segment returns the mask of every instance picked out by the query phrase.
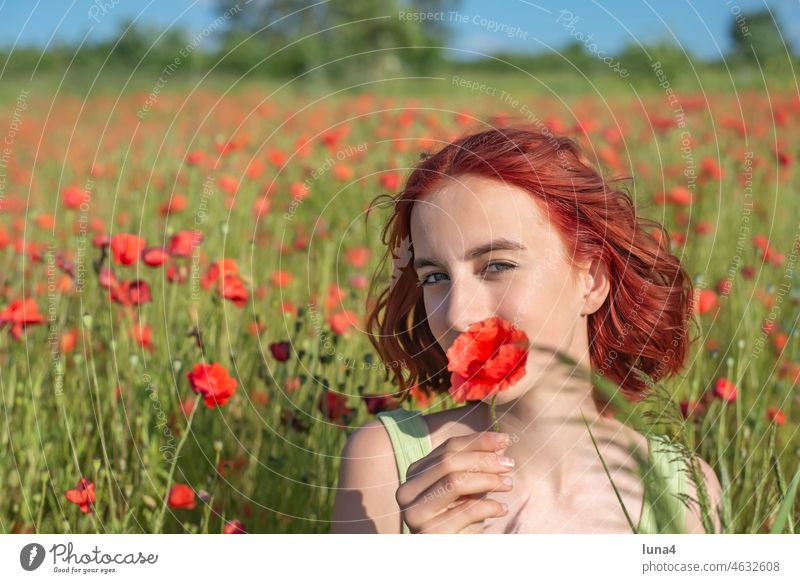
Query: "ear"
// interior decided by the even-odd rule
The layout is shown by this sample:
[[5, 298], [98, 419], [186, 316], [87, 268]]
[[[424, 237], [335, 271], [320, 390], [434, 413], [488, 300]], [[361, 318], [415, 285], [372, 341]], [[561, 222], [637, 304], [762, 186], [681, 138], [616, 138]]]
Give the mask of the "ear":
[[603, 305], [610, 291], [610, 280], [607, 265], [601, 261], [595, 258], [591, 263], [588, 269], [583, 273], [584, 289], [584, 304], [581, 312], [581, 316], [586, 316], [595, 312]]

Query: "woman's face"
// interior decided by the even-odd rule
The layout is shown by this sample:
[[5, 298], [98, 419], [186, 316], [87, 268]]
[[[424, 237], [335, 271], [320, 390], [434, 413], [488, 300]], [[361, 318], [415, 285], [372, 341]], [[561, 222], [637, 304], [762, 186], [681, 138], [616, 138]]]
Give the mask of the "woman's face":
[[[530, 194], [515, 186], [473, 175], [463, 175], [447, 180], [440, 188], [415, 203], [411, 215], [411, 235], [417, 281], [422, 286], [428, 323], [441, 348], [446, 351], [460, 334], [472, 323], [497, 315], [525, 331], [532, 343], [563, 351], [579, 361], [587, 348], [586, 320], [580, 314], [586, 312], [587, 270], [572, 271], [570, 259], [554, 228]], [[497, 395], [498, 405], [514, 400], [536, 385], [538, 377], [553, 360], [553, 354], [532, 349], [528, 356], [525, 378]]]

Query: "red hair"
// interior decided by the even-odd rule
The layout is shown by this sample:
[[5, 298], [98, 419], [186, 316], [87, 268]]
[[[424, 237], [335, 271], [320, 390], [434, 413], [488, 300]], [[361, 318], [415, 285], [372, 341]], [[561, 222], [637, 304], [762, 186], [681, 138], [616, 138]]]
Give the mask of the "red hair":
[[[628, 400], [639, 401], [646, 394], [648, 383], [631, 372], [636, 368], [654, 381], [676, 374], [683, 368], [691, 343], [686, 333], [692, 314], [693, 283], [678, 259], [667, 250], [668, 234], [658, 222], [639, 217], [629, 193], [611, 188], [573, 140], [524, 123], [467, 134], [448, 144], [432, 155], [423, 155], [396, 196], [380, 195], [376, 200], [389, 196], [393, 211], [381, 234], [387, 251], [370, 286], [366, 333], [387, 367], [386, 380], [390, 371], [404, 401], [415, 384], [442, 393], [451, 386], [446, 357], [427, 324], [422, 291], [413, 268], [413, 250], [398, 258], [396, 250], [409, 249], [411, 212], [414, 202], [437, 188], [444, 178], [467, 174], [498, 180], [519, 187], [532, 195], [553, 224], [569, 254], [578, 265], [597, 258], [606, 264], [610, 279], [610, 293], [600, 308], [587, 317], [591, 368], [617, 383]], [[390, 258], [396, 268], [391, 282], [375, 299], [380, 274]], [[609, 405], [595, 389], [593, 396], [600, 410]]]

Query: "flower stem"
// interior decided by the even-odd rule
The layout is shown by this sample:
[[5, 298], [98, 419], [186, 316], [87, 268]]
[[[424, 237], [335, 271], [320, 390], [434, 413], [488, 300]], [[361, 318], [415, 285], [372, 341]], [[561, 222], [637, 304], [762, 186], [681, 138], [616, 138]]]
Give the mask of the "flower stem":
[[195, 399], [192, 410], [187, 421], [187, 424], [175, 451], [171, 462], [166, 485], [166, 492], [153, 532], [160, 533], [163, 526], [164, 517], [168, 502], [169, 494], [179, 454], [191, 430], [192, 423], [195, 413], [200, 406], [200, 402], [202, 395], [198, 394]]
[[500, 428], [496, 416], [495, 405], [495, 401], [497, 396], [496, 392], [492, 397], [490, 404], [490, 408], [493, 425], [493, 431], [500, 432]]

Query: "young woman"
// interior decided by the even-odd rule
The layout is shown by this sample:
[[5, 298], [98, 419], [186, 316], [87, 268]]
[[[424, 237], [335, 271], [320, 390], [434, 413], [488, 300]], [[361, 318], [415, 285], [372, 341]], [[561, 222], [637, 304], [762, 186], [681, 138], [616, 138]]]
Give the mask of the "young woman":
[[[555, 349], [616, 382], [631, 401], [643, 398], [648, 386], [631, 371], [635, 366], [655, 380], [680, 372], [688, 353], [692, 284], [680, 263], [665, 246], [667, 238], [659, 224], [638, 217], [629, 194], [609, 187], [574, 141], [525, 124], [468, 134], [420, 161], [393, 202], [394, 211], [382, 235], [395, 264], [393, 281], [380, 295], [368, 320], [369, 335], [403, 395], [418, 385], [446, 394], [450, 381], [446, 351], [471, 324], [498, 315], [525, 331], [533, 345]], [[426, 533], [623, 533], [651, 531], [654, 527], [633, 452], [647, 456], [667, 475], [672, 493], [698, 498], [691, 481], [659, 444], [613, 418], [586, 375], [560, 364], [553, 351], [529, 350], [525, 376], [495, 398], [500, 435], [492, 431], [489, 398], [435, 413], [398, 409], [384, 414], [355, 431], [344, 446], [331, 532]], [[674, 506], [673, 532], [705, 532], [696, 501], [688, 511], [680, 502]], [[714, 508], [720, 497], [720, 483], [706, 462], [698, 460]], [[624, 504], [624, 511], [585, 425], [589, 424]], [[715, 530], [720, 531], [718, 514], [713, 514]]]

